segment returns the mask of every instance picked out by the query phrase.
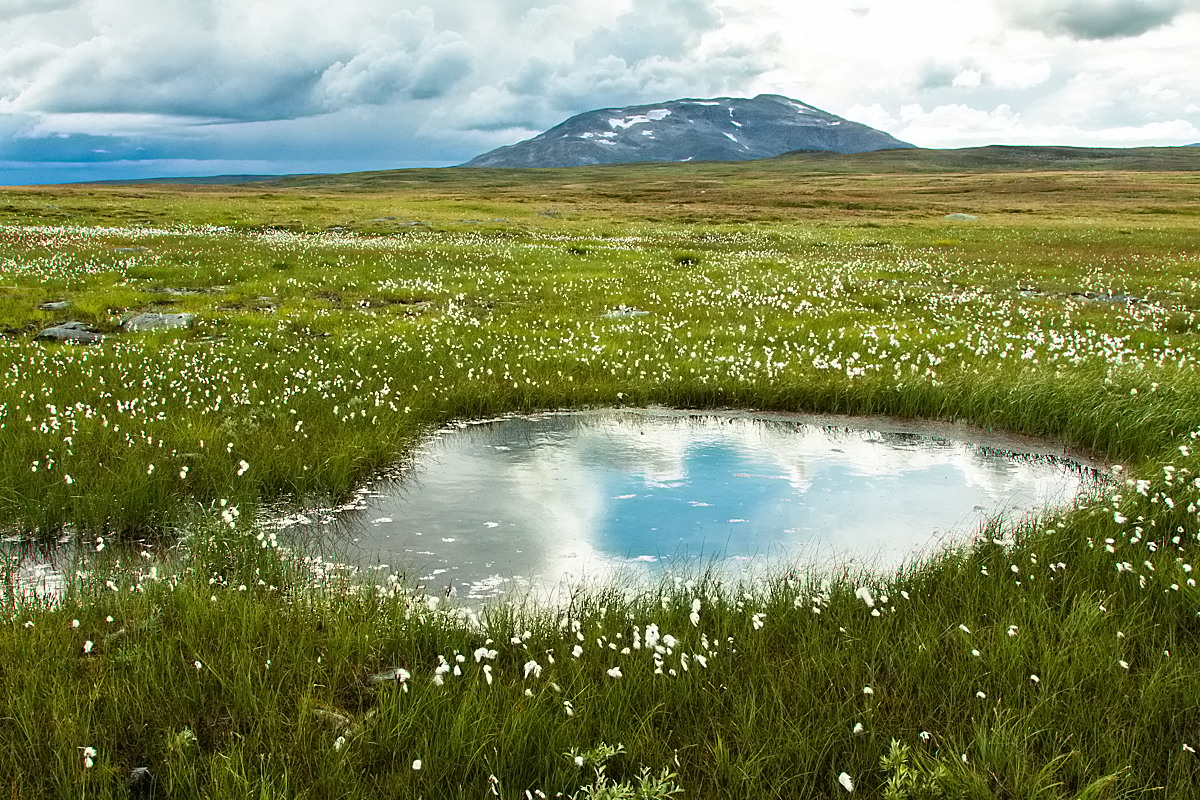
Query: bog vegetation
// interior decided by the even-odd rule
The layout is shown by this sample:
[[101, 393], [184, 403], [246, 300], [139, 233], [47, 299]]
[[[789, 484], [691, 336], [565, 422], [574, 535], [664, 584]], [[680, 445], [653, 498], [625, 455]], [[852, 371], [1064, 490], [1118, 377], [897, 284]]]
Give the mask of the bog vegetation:
[[[602, 797], [1063, 797], [1188, 796], [1200, 790], [1200, 595], [1191, 573], [1199, 544], [1200, 294], [1195, 173], [825, 174], [784, 162], [557, 171], [401, 173], [243, 188], [81, 187], [7, 190], [0, 222], [0, 521], [7, 538], [0, 640], [0, 785], [15, 796]], [[678, 576], [651, 590], [598, 586], [553, 609], [504, 605], [475, 610], [395, 580], [379, 587], [290, 543], [263, 522], [266, 504], [341, 499], [367, 477], [402, 460], [426, 432], [448, 421], [543, 409], [652, 404], [944, 418], [1052, 438], [1115, 463], [1111, 488], [1070, 511], [1015, 528], [997, 523], [970, 545], [887, 575], [794, 566], [757, 585], [729, 586], [712, 575]], [[54, 594], [31, 594], [28, 550], [61, 540], [74, 559]], [[91, 346], [36, 342], [40, 330], [71, 319], [104, 335]], [[190, 328], [124, 331], [122, 321], [144, 311], [194, 314]]]

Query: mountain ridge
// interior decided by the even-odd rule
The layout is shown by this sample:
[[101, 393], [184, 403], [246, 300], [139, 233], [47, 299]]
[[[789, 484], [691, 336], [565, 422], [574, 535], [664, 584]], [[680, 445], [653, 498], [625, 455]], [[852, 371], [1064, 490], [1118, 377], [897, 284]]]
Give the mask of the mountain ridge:
[[848, 153], [914, 147], [884, 132], [837, 116], [800, 101], [771, 93], [753, 97], [684, 98], [660, 103], [598, 109], [578, 114], [534, 137], [484, 153], [461, 165], [467, 167], [562, 167], [641, 162], [738, 161], [766, 158], [801, 149]]

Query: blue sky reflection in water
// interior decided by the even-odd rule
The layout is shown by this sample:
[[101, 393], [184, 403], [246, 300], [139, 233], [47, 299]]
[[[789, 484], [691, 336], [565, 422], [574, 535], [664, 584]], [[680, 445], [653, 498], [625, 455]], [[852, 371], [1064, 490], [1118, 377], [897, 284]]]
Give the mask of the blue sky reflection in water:
[[431, 588], [452, 584], [466, 597], [485, 598], [515, 586], [560, 587], [585, 579], [630, 578], [674, 567], [765, 565], [783, 559], [822, 563], [850, 560], [884, 569], [946, 541], [970, 539], [988, 517], [1004, 514], [1012, 520], [1047, 507], [1065, 506], [1097, 479], [1095, 473], [1061, 457], [1061, 449], [957, 426], [793, 416], [693, 415], [663, 411], [552, 414], [508, 419], [438, 432], [395, 486], [381, 483], [362, 494], [357, 507], [337, 515], [353, 544], [349, 555], [363, 564], [382, 562]]

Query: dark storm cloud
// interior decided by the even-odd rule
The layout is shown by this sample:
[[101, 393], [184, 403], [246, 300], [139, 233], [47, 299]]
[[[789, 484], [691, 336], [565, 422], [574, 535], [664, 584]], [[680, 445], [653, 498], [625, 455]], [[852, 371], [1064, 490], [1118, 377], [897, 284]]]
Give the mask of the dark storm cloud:
[[1138, 36], [1154, 29], [1170, 24], [1182, 13], [1200, 8], [1200, 4], [1194, 0], [1000, 0], [1000, 5], [1012, 21], [1021, 26], [1054, 35], [1063, 35], [1078, 39], [1112, 39]]

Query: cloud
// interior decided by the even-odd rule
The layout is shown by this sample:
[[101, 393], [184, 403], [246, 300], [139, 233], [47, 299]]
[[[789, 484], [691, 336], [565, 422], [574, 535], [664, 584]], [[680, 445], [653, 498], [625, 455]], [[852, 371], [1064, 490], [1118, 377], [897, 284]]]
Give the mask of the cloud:
[[1117, 147], [1183, 144], [1200, 137], [1200, 126], [1186, 119], [1152, 121], [1141, 124], [1119, 124], [1103, 127], [1066, 122], [1048, 122], [1030, 121], [1004, 103], [990, 110], [959, 104], [940, 105], [928, 110], [919, 104], [910, 104], [901, 108], [899, 127], [890, 132], [921, 147], [961, 147], [994, 144], [1035, 145], [1113, 146]]
[[326, 68], [313, 88], [312, 96], [307, 99], [310, 110], [334, 110], [365, 104], [378, 105], [401, 99], [429, 99], [442, 96], [470, 72], [474, 61], [474, 51], [456, 35], [445, 33], [432, 36], [412, 51], [397, 49], [392, 41], [375, 42], [345, 62], [338, 61]]
[[432, 9], [390, 11], [364, 2], [322, 6], [314, 0], [301, 0], [280, 11], [261, 0], [238, 3], [228, 0], [169, 0], [157, 5], [133, 0], [90, 3], [86, 23], [69, 32], [29, 26], [22, 38], [13, 37], [17, 52], [2, 57], [7, 80], [0, 82], [2, 108], [13, 111], [60, 113], [125, 113], [249, 120], [278, 119], [312, 115], [348, 107], [441, 96], [470, 73], [475, 60], [473, 49], [455, 32], [438, 28]]
[[750, 38], [724, 35], [725, 17], [714, 0], [634, 0], [603, 24], [584, 25], [555, 9], [533, 9], [524, 21], [538, 27], [530, 36], [538, 39], [540, 45], [512, 65], [503, 79], [477, 85], [457, 104], [432, 110], [427, 128], [461, 132], [484, 149], [514, 142], [537, 133], [577, 113], [596, 108], [651, 102], [679, 97], [743, 92], [748, 83], [771, 67], [770, 52], [777, 43], [769, 33]]
[[12, 20], [31, 14], [43, 14], [73, 7], [79, 5], [80, 0], [6, 0], [0, 7], [0, 20]]
[[600, 27], [575, 42], [576, 61], [590, 61], [615, 56], [629, 65], [651, 58], [679, 58], [694, 49], [703, 33], [718, 27], [723, 19], [709, 0], [633, 0], [633, 4], [610, 25]]
[[1078, 39], [1112, 39], [1137, 36], [1169, 24], [1181, 14], [1200, 7], [1196, 0], [999, 0], [1000, 6], [1015, 24], [1052, 35], [1063, 35]]

